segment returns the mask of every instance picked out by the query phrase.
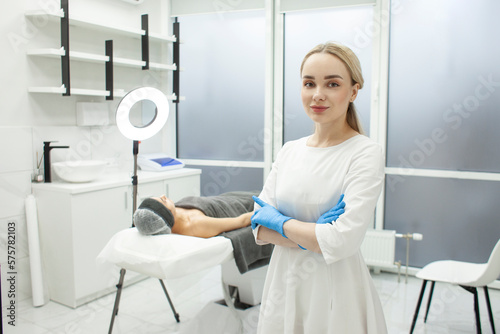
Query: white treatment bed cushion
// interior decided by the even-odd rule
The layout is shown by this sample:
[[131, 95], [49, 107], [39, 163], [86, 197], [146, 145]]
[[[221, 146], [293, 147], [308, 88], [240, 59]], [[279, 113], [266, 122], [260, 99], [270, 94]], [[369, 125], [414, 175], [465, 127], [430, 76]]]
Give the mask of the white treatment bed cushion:
[[209, 238], [202, 238], [173, 234], [168, 234], [152, 236], [146, 236], [139, 233], [136, 228], [129, 228], [115, 234], [97, 257], [98, 262], [109, 262], [125, 269], [162, 279], [170, 279], [177, 278], [209, 268], [233, 259], [233, 248], [230, 240], [221, 236]]

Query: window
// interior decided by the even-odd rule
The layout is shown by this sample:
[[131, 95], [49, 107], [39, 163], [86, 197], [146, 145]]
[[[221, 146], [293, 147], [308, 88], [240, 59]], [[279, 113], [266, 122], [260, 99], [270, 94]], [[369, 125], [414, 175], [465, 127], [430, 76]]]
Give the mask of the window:
[[[263, 161], [264, 141], [264, 115], [265, 37], [265, 16], [263, 11], [247, 11], [194, 15], [179, 18], [182, 39], [186, 43], [181, 45], [181, 67], [186, 69], [181, 73], [180, 86], [181, 95], [186, 96], [186, 100], [179, 103], [178, 122], [178, 156], [182, 159], [226, 160], [245, 161]], [[204, 175], [201, 186], [203, 195], [216, 195], [213, 184], [217, 185], [218, 192], [224, 192], [235, 186], [234, 182], [240, 182], [241, 172], [238, 177], [232, 176], [229, 184], [221, 186], [216, 177], [211, 179]], [[259, 173], [247, 172], [253, 178], [244, 182], [249, 187], [254, 184], [251, 190], [255, 190], [258, 183], [262, 188], [262, 169]], [[230, 167], [210, 167], [211, 176], [229, 172]], [[238, 189], [244, 191], [246, 187]]]
[[[500, 2], [492, 0], [476, 1], [431, 0], [411, 1], [394, 1], [391, 15], [388, 123], [387, 128], [387, 167], [394, 167], [386, 179], [384, 228], [405, 232], [418, 232], [424, 234], [423, 244], [416, 242], [410, 265], [421, 266], [440, 258], [477, 262], [485, 262], [500, 232], [500, 210], [495, 200], [500, 194], [500, 181], [496, 173], [500, 172], [500, 153], [498, 149], [500, 116], [500, 42], [493, 32], [499, 30], [498, 17]], [[397, 248], [398, 257], [404, 259], [405, 245], [401, 244]], [[493, 174], [477, 173], [473, 172], [489, 172]]]
[[498, 149], [500, 116], [500, 41], [493, 32], [499, 30], [498, 17], [500, 1], [474, 1], [424, 0], [420, 1], [402, 1], [398, 10], [392, 14], [391, 27], [387, 162], [390, 167], [418, 168], [491, 172], [500, 172], [500, 153]]
[[307, 52], [318, 44], [330, 41], [339, 42], [348, 46], [354, 51], [360, 60], [365, 81], [364, 87], [359, 92], [355, 103], [365, 134], [369, 135], [369, 128], [371, 85], [371, 79], [372, 41], [366, 31], [373, 22], [373, 6], [369, 5], [334, 9], [313, 10], [285, 13], [284, 70], [284, 142], [312, 134], [314, 130], [314, 123], [305, 115], [300, 97], [301, 84], [300, 75], [300, 65]]

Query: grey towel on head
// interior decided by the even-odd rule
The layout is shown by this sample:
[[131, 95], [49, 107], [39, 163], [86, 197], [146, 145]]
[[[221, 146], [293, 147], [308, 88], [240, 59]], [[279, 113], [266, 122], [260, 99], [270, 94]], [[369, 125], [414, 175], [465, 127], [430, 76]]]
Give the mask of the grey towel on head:
[[153, 198], [146, 198], [141, 204], [134, 214], [133, 218], [135, 227], [136, 226], [140, 233], [147, 235], [170, 234], [174, 223], [174, 217], [171, 211], [161, 202]]
[[[198, 209], [208, 216], [218, 218], [236, 217], [242, 214], [253, 211], [254, 205], [252, 195], [258, 196], [259, 192], [229, 192], [217, 196], [199, 197], [186, 197], [175, 203], [176, 207], [191, 209]], [[268, 264], [273, 250], [273, 245], [257, 245], [250, 226], [227, 232], [223, 232], [221, 235], [231, 240], [233, 247], [233, 251], [236, 264], [241, 274]]]
[[171, 233], [171, 229], [159, 215], [148, 209], [137, 209], [133, 217], [135, 226], [140, 233], [146, 235], [169, 234]]

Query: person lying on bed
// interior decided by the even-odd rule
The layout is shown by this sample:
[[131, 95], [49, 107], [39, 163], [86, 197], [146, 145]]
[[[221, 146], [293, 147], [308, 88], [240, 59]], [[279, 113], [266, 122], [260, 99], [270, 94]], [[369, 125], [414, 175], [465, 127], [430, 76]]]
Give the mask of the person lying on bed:
[[250, 225], [254, 207], [253, 195], [258, 195], [258, 192], [230, 192], [215, 196], [200, 197], [196, 196], [185, 197], [174, 204], [170, 199], [165, 196], [146, 198], [140, 205], [134, 214], [134, 224], [140, 233], [147, 235], [153, 235], [174, 233], [179, 234], [207, 238], [215, 236], [221, 233], [245, 227]]
[[[243, 227], [250, 226], [254, 207], [252, 196], [257, 196], [259, 192], [251, 192], [238, 191], [224, 193], [220, 195], [203, 197], [193, 196], [183, 198], [174, 204], [171, 200], [164, 195], [145, 199], [134, 214], [134, 224], [140, 233], [147, 235], [167, 234], [172, 233], [198, 237], [208, 238]], [[324, 223], [335, 221], [344, 211], [343, 195], [335, 207], [324, 213]]]

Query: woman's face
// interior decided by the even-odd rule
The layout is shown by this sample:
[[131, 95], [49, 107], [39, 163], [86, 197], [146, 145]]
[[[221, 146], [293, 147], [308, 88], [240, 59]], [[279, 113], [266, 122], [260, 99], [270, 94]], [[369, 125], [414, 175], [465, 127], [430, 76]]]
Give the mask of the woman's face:
[[174, 217], [175, 220], [176, 214], [176, 209], [175, 205], [172, 200], [171, 200], [164, 195], [163, 195], [159, 197], [154, 197], [152, 198], [163, 204], [166, 208], [170, 210]]
[[359, 84], [352, 85], [351, 76], [345, 64], [337, 57], [327, 53], [318, 53], [310, 56], [305, 62], [301, 73], [302, 81], [301, 97], [306, 114], [316, 123], [327, 124], [338, 122], [346, 122], [346, 115], [349, 103], [355, 100], [359, 86]]

